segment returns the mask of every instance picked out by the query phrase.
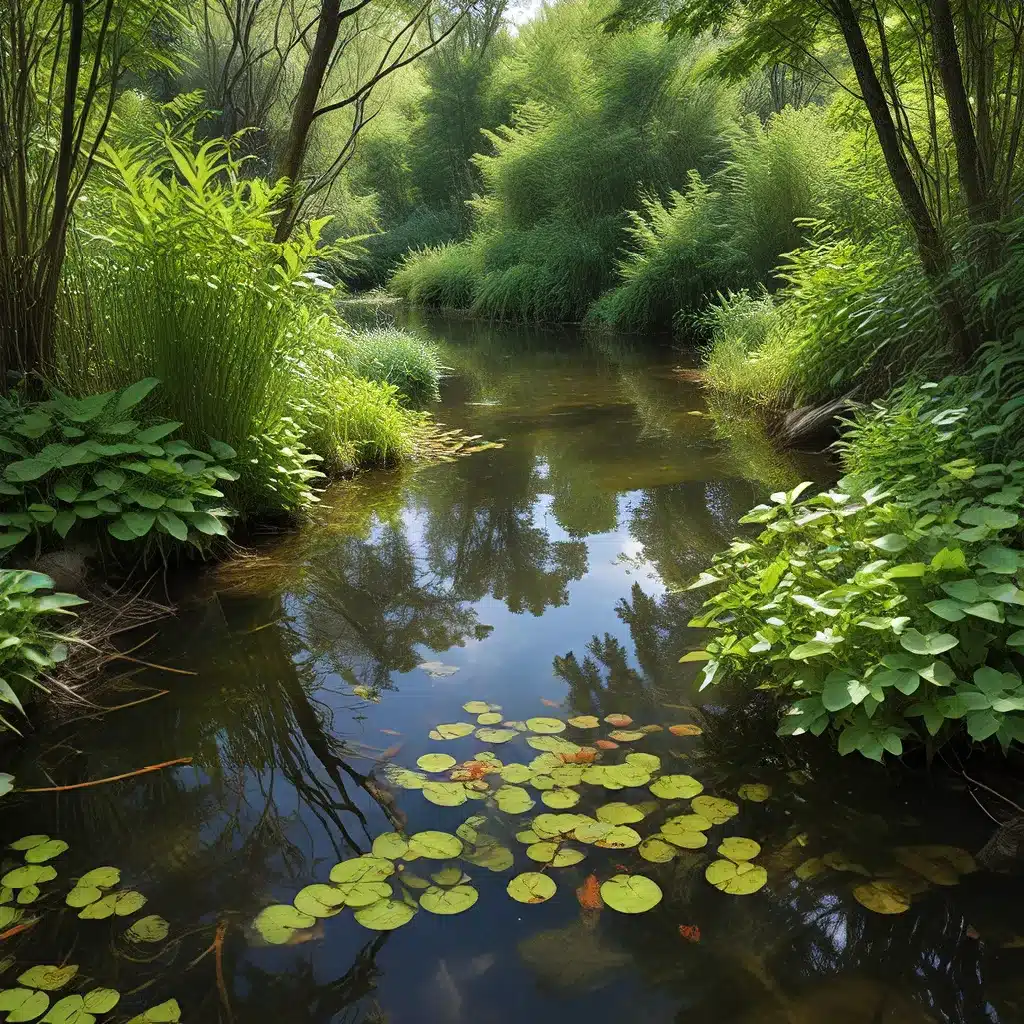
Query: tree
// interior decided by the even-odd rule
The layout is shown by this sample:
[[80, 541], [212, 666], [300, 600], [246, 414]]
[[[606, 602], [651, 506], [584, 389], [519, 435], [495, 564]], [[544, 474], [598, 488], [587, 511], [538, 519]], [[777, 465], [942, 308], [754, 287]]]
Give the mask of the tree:
[[[838, 40], [844, 46], [853, 78], [836, 79], [867, 112], [894, 188], [912, 230], [923, 269], [931, 281], [945, 328], [966, 362], [981, 342], [973, 311], [952, 277], [950, 227], [963, 215], [982, 243], [977, 250], [990, 269], [998, 257], [994, 223], [1011, 211], [1015, 194], [1015, 164], [1024, 127], [1024, 5], [1010, 0], [912, 0], [679, 0], [665, 18], [670, 31], [725, 33], [727, 41], [716, 62], [717, 73], [739, 79], [758, 66], [781, 65], [830, 72], [819, 56]], [[661, 14], [643, 0], [624, 0], [608, 23], [610, 28]], [[950, 149], [954, 155], [955, 173], [950, 170]]]
[[0, 8], [0, 330], [0, 376], [13, 369], [25, 373], [45, 373], [51, 363], [55, 305], [72, 213], [107, 132], [119, 86], [129, 72], [139, 72], [168, 62], [153, 43], [158, 26], [174, 17], [174, 10], [166, 0], [6, 0]]

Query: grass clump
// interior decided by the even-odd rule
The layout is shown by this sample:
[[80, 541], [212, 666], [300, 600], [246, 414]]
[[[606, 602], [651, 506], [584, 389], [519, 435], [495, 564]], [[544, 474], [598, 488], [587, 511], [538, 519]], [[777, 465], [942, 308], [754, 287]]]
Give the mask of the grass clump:
[[378, 327], [353, 333], [347, 340], [345, 354], [355, 375], [366, 380], [393, 385], [404, 403], [414, 407], [421, 408], [440, 399], [439, 386], [443, 370], [436, 348], [417, 334], [394, 327]]
[[465, 243], [452, 243], [413, 250], [405, 255], [390, 278], [389, 290], [414, 305], [457, 310], [468, 309], [473, 305], [476, 295], [477, 273], [470, 249]]

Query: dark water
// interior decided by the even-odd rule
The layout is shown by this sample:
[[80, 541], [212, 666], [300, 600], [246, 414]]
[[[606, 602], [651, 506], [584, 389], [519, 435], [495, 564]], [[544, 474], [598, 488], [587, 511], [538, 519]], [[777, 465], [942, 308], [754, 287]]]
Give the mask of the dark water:
[[[31, 963], [79, 963], [80, 976], [66, 991], [113, 985], [125, 995], [112, 1020], [176, 997], [186, 1023], [563, 1024], [568, 1021], [718, 1024], [904, 1024], [1024, 1020], [1021, 888], [1014, 880], [979, 872], [922, 886], [906, 914], [882, 917], [857, 903], [851, 889], [891, 870], [901, 844], [948, 844], [976, 851], [991, 826], [965, 795], [916, 776], [832, 757], [820, 744], [775, 741], [770, 710], [745, 696], [696, 693], [693, 667], [677, 660], [700, 640], [686, 625], [698, 600], [678, 590], [734, 533], [736, 519], [769, 488], [829, 469], [777, 457], [739, 422], [714, 426], [696, 388], [671, 371], [684, 357], [552, 333], [503, 332], [475, 325], [433, 323], [453, 372], [445, 387], [443, 421], [504, 442], [504, 448], [413, 471], [373, 474], [333, 489], [316, 524], [205, 574], [143, 655], [195, 675], [137, 671], [102, 697], [110, 705], [163, 695], [100, 720], [78, 720], [38, 738], [17, 774], [21, 786], [101, 778], [182, 756], [193, 764], [83, 791], [6, 800], [5, 836], [41, 831], [69, 841], [34, 927], [2, 943], [17, 960], [6, 981]], [[740, 784], [758, 782], [773, 787], [766, 802], [741, 801], [738, 816], [712, 830], [708, 848], [649, 865], [631, 851], [588, 850], [581, 865], [550, 870], [559, 892], [544, 905], [524, 906], [505, 895], [509, 877], [536, 868], [512, 834], [546, 806], [512, 819], [482, 801], [444, 808], [385, 782], [383, 760], [410, 767], [422, 753], [446, 751], [463, 760], [488, 747], [472, 737], [437, 744], [426, 736], [435, 724], [474, 720], [460, 706], [471, 699], [501, 704], [505, 718], [620, 713], [642, 724], [700, 723], [704, 735], [682, 739], [661, 731], [605, 755], [610, 764], [632, 748], [660, 755], [666, 771], [693, 773], [710, 793], [735, 799]], [[398, 822], [409, 830], [451, 830], [478, 812], [493, 820], [488, 829], [516, 852], [516, 868], [499, 873], [466, 864], [480, 901], [463, 915], [444, 917], [422, 912], [394, 933], [369, 932], [346, 910], [279, 948], [262, 945], [250, 922], [264, 905], [290, 899]], [[69, 879], [109, 863], [172, 925], [168, 942], [142, 947], [122, 938], [129, 918], [82, 922], [62, 904]], [[606, 880], [619, 864], [658, 880], [665, 899], [645, 915], [581, 911], [575, 892], [591, 871]], [[711, 888], [702, 875], [719, 841], [730, 834], [758, 839], [769, 884], [754, 895], [731, 896]], [[644, 789], [611, 793], [583, 786], [585, 813], [608, 800], [650, 800]], [[520, 738], [492, 749], [506, 763], [537, 756]], [[834, 866], [804, 881], [793, 874], [804, 859], [828, 854]]]

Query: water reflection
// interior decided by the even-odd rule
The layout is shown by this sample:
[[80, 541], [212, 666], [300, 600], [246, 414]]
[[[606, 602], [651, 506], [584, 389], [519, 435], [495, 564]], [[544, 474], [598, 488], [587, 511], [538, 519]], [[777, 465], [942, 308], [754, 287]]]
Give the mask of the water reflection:
[[[760, 478], [780, 471], [752, 441], [719, 436], [696, 390], [671, 372], [678, 355], [553, 334], [507, 336], [481, 325], [441, 325], [446, 361], [458, 369], [446, 387], [446, 421], [506, 442], [505, 447], [447, 465], [364, 477], [329, 494], [319, 522], [204, 574], [181, 614], [148, 649], [152, 657], [196, 676], [133, 676], [108, 703], [130, 702], [150, 682], [171, 692], [146, 704], [42, 736], [17, 770], [21, 782], [100, 778], [183, 755], [194, 758], [190, 768], [145, 775], [126, 783], [10, 805], [7, 838], [40, 830], [69, 840], [62, 878], [111, 863], [171, 922], [173, 941], [149, 955], [124, 947], [124, 922], [81, 922], [59, 904], [7, 944], [21, 962], [77, 962], [90, 977], [125, 991], [128, 1015], [165, 998], [179, 999], [187, 1022], [433, 1024], [644, 1020], [738, 1024], [963, 1024], [1024, 1019], [1014, 922], [1003, 910], [1023, 894], [1017, 882], [970, 874], [948, 889], [932, 888], [900, 919], [871, 915], [850, 897], [857, 872], [835, 871], [801, 882], [792, 871], [804, 858], [832, 851], [879, 871], [899, 843], [952, 842], [976, 850], [986, 828], [943, 788], [830, 758], [821, 746], [778, 743], [769, 704], [726, 692], [700, 696], [679, 657], [700, 638], [686, 625], [699, 598], [677, 591], [732, 535], [737, 517], [761, 494]], [[590, 869], [610, 869], [600, 855], [558, 876], [567, 898], [524, 908], [504, 895], [507, 877], [474, 870], [481, 905], [456, 920], [419, 916], [399, 932], [375, 935], [344, 916], [297, 931], [290, 946], [267, 948], [250, 926], [259, 909], [325, 877], [336, 860], [366, 851], [373, 836], [392, 829], [453, 828], [478, 807], [439, 808], [389, 784], [381, 765], [438, 750], [425, 735], [438, 722], [459, 720], [466, 699], [497, 701], [513, 719], [541, 713], [541, 700], [565, 704], [556, 714], [620, 712], [646, 723], [700, 722], [702, 737], [680, 741], [660, 732], [645, 746], [725, 795], [754, 780], [774, 787], [768, 803], [744, 805], [735, 830], [763, 844], [770, 885], [754, 897], [725, 897], [705, 883], [703, 852], [687, 853], [657, 871], [666, 900], [642, 918], [582, 911], [570, 895]], [[441, 659], [452, 671], [433, 678], [416, 666]], [[800, 478], [815, 468], [793, 463], [784, 472]]]

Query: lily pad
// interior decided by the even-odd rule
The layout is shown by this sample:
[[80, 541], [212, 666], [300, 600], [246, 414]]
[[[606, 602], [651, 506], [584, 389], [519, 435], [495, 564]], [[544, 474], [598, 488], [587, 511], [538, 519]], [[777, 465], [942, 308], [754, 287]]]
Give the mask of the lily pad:
[[463, 843], [458, 837], [445, 832], [428, 830], [414, 834], [409, 840], [410, 851], [431, 859], [450, 859], [458, 857], [463, 852]]
[[68, 843], [62, 840], [50, 840], [34, 846], [25, 852], [25, 862], [33, 864], [37, 864], [46, 862], [66, 851], [69, 847]]
[[52, 866], [44, 865], [27, 864], [6, 873], [0, 880], [0, 884], [11, 889], [18, 889], [31, 885], [38, 885], [44, 882], [50, 881], [57, 877], [57, 872]]
[[602, 838], [595, 842], [596, 846], [606, 849], [626, 849], [638, 846], [641, 841], [641, 836], [633, 829], [624, 825], [612, 826], [610, 831]]
[[417, 766], [424, 771], [431, 773], [439, 773], [449, 770], [457, 764], [457, 759], [447, 753], [435, 753], [423, 755], [417, 759]]
[[103, 889], [112, 888], [120, 882], [120, 869], [108, 866], [103, 866], [91, 870], [85, 874], [78, 880], [77, 885], [81, 887], [92, 886]]
[[650, 791], [653, 795], [662, 799], [682, 799], [694, 797], [703, 791], [703, 784], [691, 776], [682, 774], [664, 775], [650, 785]]
[[648, 753], [638, 752], [632, 752], [625, 755], [624, 763], [649, 773], [655, 773], [661, 769], [661, 759], [656, 755]]
[[870, 882], [858, 885], [853, 888], [853, 894], [856, 900], [868, 909], [876, 913], [890, 915], [902, 913], [909, 909], [911, 901], [909, 895], [898, 884], [877, 879]]
[[651, 781], [650, 773], [634, 764], [622, 763], [623, 764], [603, 766], [604, 770], [601, 776], [601, 785], [610, 789], [633, 788], [645, 786]]
[[638, 849], [640, 856], [652, 863], [665, 863], [673, 859], [678, 853], [678, 848], [659, 836], [652, 836], [642, 841]]
[[408, 841], [402, 836], [394, 831], [377, 836], [372, 843], [371, 850], [372, 855], [376, 858], [395, 860], [404, 856], [409, 848]]
[[511, 763], [503, 766], [500, 772], [500, 776], [503, 781], [510, 784], [519, 784], [529, 781], [533, 774], [532, 770], [525, 765], [518, 763]]
[[30, 968], [19, 975], [17, 980], [25, 986], [46, 991], [55, 991], [63, 987], [78, 974], [78, 965], [67, 965], [62, 967], [50, 965], [38, 965]]
[[528, 845], [541, 841], [541, 837], [532, 829], [528, 829], [516, 833], [515, 838], [521, 843]]
[[442, 888], [438, 886], [432, 886], [421, 893], [419, 900], [420, 906], [428, 912], [440, 915], [451, 915], [460, 913], [472, 907], [477, 901], [479, 897], [478, 891], [470, 885], [461, 884], [450, 888]]
[[557, 890], [556, 884], [548, 875], [537, 872], [525, 872], [510, 880], [507, 887], [507, 891], [510, 897], [521, 903], [528, 904], [535, 904], [545, 902], [551, 898]]
[[770, 797], [772, 790], [770, 786], [758, 783], [750, 783], [741, 785], [738, 789], [737, 794], [741, 799], [753, 802], [764, 802]]
[[401, 788], [409, 790], [421, 790], [427, 779], [425, 775], [414, 770], [388, 764], [385, 768], [385, 774], [388, 780]]
[[511, 720], [503, 722], [503, 725], [507, 728], [520, 733], [527, 732], [528, 728], [525, 721], [518, 720]]
[[[394, 864], [390, 859], [368, 856], [363, 856], [340, 862], [330, 870], [330, 880], [340, 888], [345, 902], [348, 902], [348, 888], [373, 883], [381, 883], [394, 874], [396, 869]], [[354, 905], [363, 906], [366, 902], [361, 902]]]
[[463, 857], [468, 863], [484, 868], [493, 872], [503, 872], [512, 866], [514, 862], [514, 856], [511, 850], [495, 840], [482, 845], [470, 852], [464, 852]]
[[160, 942], [167, 938], [170, 926], [168, 921], [156, 914], [151, 914], [136, 920], [125, 932], [126, 937], [132, 941], [152, 943]]
[[482, 727], [475, 730], [475, 736], [483, 742], [488, 743], [498, 744], [507, 742], [515, 738], [518, 734], [517, 730], [510, 728], [504, 728]]
[[477, 724], [483, 726], [491, 726], [496, 725], [502, 722], [503, 715], [497, 712], [492, 712], [488, 711], [480, 714], [477, 718]]
[[33, 834], [22, 837], [8, 845], [10, 849], [18, 851], [27, 851], [32, 849], [37, 846], [44, 844], [50, 840], [49, 836], [45, 834]]
[[567, 788], [579, 785], [582, 779], [584, 768], [581, 764], [566, 764], [562, 766], [551, 770], [550, 775], [552, 779], [558, 786]]
[[661, 829], [664, 831], [667, 825], [674, 829], [688, 831], [707, 831], [711, 828], [713, 823], [703, 815], [694, 813], [675, 816], [667, 820]]
[[75, 887], [71, 889], [65, 898], [65, 901], [68, 906], [79, 908], [83, 907], [100, 899], [102, 895], [102, 891], [98, 888], [93, 886], [83, 886], [80, 881]]
[[648, 733], [639, 730], [617, 729], [612, 731], [608, 734], [610, 739], [617, 742], [634, 742], [643, 739]]
[[466, 702], [462, 706], [463, 710], [470, 714], [478, 715], [489, 712], [491, 710], [490, 706], [487, 702], [476, 700]]
[[483, 815], [479, 814], [475, 814], [466, 819], [463, 823], [456, 828], [455, 834], [466, 843], [475, 844], [479, 837], [479, 829], [487, 823], [487, 818]]
[[854, 861], [843, 852], [834, 850], [824, 854], [822, 858], [824, 864], [834, 870], [841, 871], [847, 871], [870, 877], [871, 873], [866, 867]]
[[24, 915], [24, 911], [18, 908], [10, 906], [0, 906], [0, 929], [5, 929], [21, 920]]
[[273, 945], [283, 945], [289, 941], [295, 930], [311, 927], [316, 920], [313, 916], [302, 912], [292, 905], [279, 904], [264, 908], [254, 921], [254, 926], [266, 942]]
[[24, 988], [12, 988], [0, 991], [0, 1011], [7, 1011], [9, 1015], [5, 1018], [9, 1022], [25, 1022], [34, 1020], [43, 1014], [49, 1005], [49, 997], [45, 992]]
[[691, 831], [680, 828], [669, 828], [667, 822], [663, 827], [659, 837], [680, 848], [687, 849], [700, 849], [707, 845], [708, 839], [705, 833], [695, 830]]
[[599, 807], [595, 813], [598, 820], [614, 825], [631, 824], [641, 821], [645, 816], [644, 812], [634, 805], [623, 802], [612, 802]]
[[961, 873], [970, 873], [976, 866], [973, 857], [966, 851], [953, 847], [937, 845], [897, 846], [893, 851], [894, 857], [900, 864], [936, 885], [949, 886], [958, 884]]
[[440, 806], [458, 806], [466, 802], [468, 798], [465, 785], [460, 782], [437, 782], [431, 781], [424, 784], [422, 791], [424, 797], [430, 802]]
[[736, 863], [730, 860], [717, 860], [709, 864], [705, 872], [705, 879], [721, 891], [731, 895], [742, 895], [751, 894], [762, 888], [767, 882], [767, 872], [763, 867], [747, 862]]
[[[293, 904], [301, 912], [317, 918], [324, 918], [333, 916], [346, 904], [346, 897], [342, 888], [320, 883], [315, 883], [301, 889], [294, 898]], [[358, 906], [362, 904], [357, 901], [353, 905]], [[374, 885], [381, 885], [385, 883], [370, 883]]]
[[403, 900], [389, 899], [384, 899], [355, 911], [354, 917], [356, 921], [365, 928], [378, 931], [390, 931], [407, 924], [416, 913], [416, 909]]
[[101, 1014], [110, 1012], [120, 1001], [120, 994], [116, 989], [99, 987], [91, 990], [85, 994], [83, 998], [85, 1011], [91, 1014]]
[[519, 814], [527, 812], [535, 806], [535, 802], [527, 791], [520, 787], [512, 785], [504, 785], [495, 791], [494, 798], [499, 809], [505, 813], [512, 814]]
[[556, 786], [555, 780], [550, 775], [542, 774], [534, 774], [531, 778], [529, 784], [535, 789], [542, 791], [553, 790]]
[[549, 735], [530, 735], [526, 739], [527, 744], [534, 749], [559, 754], [575, 754], [582, 748], [578, 745], [559, 736]]
[[797, 866], [794, 871], [795, 876], [801, 880], [808, 880], [820, 874], [826, 870], [827, 866], [821, 858], [817, 857], [813, 857], [807, 859]]
[[599, 728], [600, 722], [596, 716], [590, 715], [571, 716], [568, 720], [568, 724], [576, 728], [586, 729]]
[[684, 723], [669, 726], [668, 730], [672, 735], [681, 737], [694, 736], [702, 735], [702, 729], [697, 725], [690, 723]]
[[458, 884], [464, 880], [465, 874], [461, 867], [455, 863], [444, 867], [433, 873], [430, 877], [433, 883], [438, 886], [445, 887], [449, 887]]
[[619, 874], [601, 884], [600, 895], [608, 907], [621, 913], [634, 914], [646, 912], [658, 904], [662, 898], [662, 890], [654, 881], [642, 875]]
[[566, 727], [566, 723], [558, 719], [547, 717], [533, 717], [526, 720], [526, 724], [529, 731], [540, 734], [554, 734], [563, 732]]
[[538, 774], [549, 773], [555, 769], [563, 766], [563, 761], [559, 756], [553, 753], [548, 752], [540, 754], [530, 762], [529, 767], [534, 774]]
[[566, 809], [575, 805], [580, 801], [580, 796], [575, 790], [567, 788], [557, 788], [546, 792], [543, 792], [541, 798], [544, 804], [555, 809]]
[[596, 843], [608, 837], [617, 826], [607, 822], [595, 821], [588, 821], [577, 826], [573, 831], [573, 837], [579, 841], [586, 843]]
[[32, 903], [40, 896], [41, 891], [38, 885], [29, 885], [18, 890], [16, 900], [19, 905], [26, 905]]
[[693, 812], [707, 819], [713, 824], [722, 824], [739, 813], [738, 805], [726, 799], [702, 795], [694, 798], [691, 802], [691, 808]]
[[584, 859], [584, 854], [580, 851], [565, 847], [558, 841], [549, 840], [536, 843], [527, 848], [526, 853], [529, 858], [540, 863], [546, 863], [554, 867], [566, 867], [578, 863]]
[[734, 836], [724, 839], [716, 851], [723, 857], [736, 862], [753, 860], [761, 851], [761, 845], [752, 839]]
[[181, 1017], [180, 1007], [175, 999], [170, 999], [147, 1010], [143, 1013], [130, 1019], [126, 1024], [177, 1024]]
[[631, 716], [625, 714], [613, 713], [605, 716], [604, 722], [618, 728], [624, 728], [633, 724], [633, 720]]
[[468, 736], [474, 732], [474, 725], [468, 723], [458, 722], [438, 725], [428, 734], [430, 739], [439, 740], [452, 740]]

